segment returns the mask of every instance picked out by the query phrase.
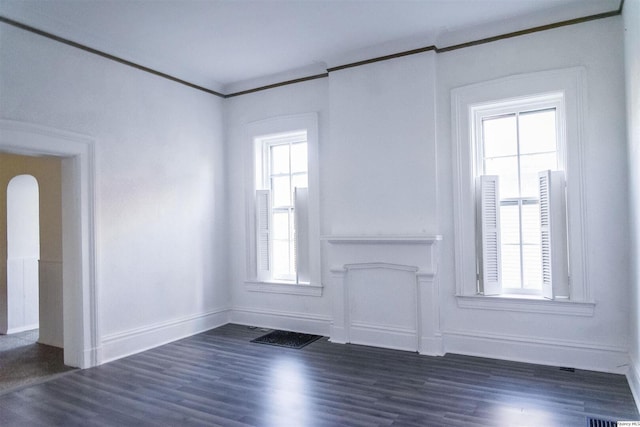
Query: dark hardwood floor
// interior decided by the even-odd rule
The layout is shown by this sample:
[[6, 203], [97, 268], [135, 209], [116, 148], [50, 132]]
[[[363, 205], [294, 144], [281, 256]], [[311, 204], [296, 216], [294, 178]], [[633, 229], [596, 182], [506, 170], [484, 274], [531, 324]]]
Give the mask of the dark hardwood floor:
[[0, 395], [0, 426], [193, 426], [197, 425], [244, 426], [586, 426], [586, 416], [610, 419], [640, 420], [625, 376], [585, 371], [566, 372], [558, 368], [456, 355], [428, 357], [412, 353], [352, 345], [330, 344], [325, 337], [299, 350], [257, 344], [248, 342], [265, 332], [237, 325], [226, 326], [91, 369], [75, 371], [49, 381]]

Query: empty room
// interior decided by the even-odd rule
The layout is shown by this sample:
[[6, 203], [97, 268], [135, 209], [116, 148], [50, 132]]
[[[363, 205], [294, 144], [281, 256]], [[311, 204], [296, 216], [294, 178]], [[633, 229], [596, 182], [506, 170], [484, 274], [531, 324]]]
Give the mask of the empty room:
[[624, 426], [640, 418], [640, 0], [0, 0], [0, 426], [476, 426]]

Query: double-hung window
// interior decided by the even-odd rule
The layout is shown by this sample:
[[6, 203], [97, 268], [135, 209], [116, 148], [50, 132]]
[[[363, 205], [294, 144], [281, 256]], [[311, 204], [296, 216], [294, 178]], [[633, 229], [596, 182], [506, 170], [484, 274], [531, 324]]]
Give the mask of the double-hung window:
[[247, 251], [245, 288], [249, 291], [311, 296], [322, 296], [319, 203], [318, 116], [315, 112], [296, 115], [275, 117], [247, 124], [247, 141], [245, 177], [246, 199], [246, 245]]
[[[468, 308], [494, 309], [501, 308], [519, 311], [565, 313], [582, 315], [593, 313], [590, 284], [587, 270], [589, 253], [585, 233], [586, 220], [585, 187], [583, 168], [586, 110], [586, 69], [575, 67], [508, 76], [452, 89], [452, 119], [456, 293], [458, 306]], [[542, 298], [556, 300], [557, 304], [547, 304]], [[480, 296], [500, 296], [509, 298], [476, 298]]]
[[256, 192], [258, 211], [257, 219], [258, 239], [258, 255], [259, 269], [265, 279], [304, 282], [309, 282], [307, 253], [301, 240], [305, 240], [308, 233], [308, 148], [306, 131], [298, 131], [259, 138], [258, 143], [261, 147], [262, 176], [258, 177], [260, 181]]
[[564, 136], [560, 124], [563, 119], [562, 95], [525, 98], [515, 101], [480, 106], [474, 109], [474, 137], [476, 153], [478, 242], [478, 290], [485, 295], [510, 294], [541, 295], [550, 298], [568, 296], [568, 276], [567, 272], [563, 150]]

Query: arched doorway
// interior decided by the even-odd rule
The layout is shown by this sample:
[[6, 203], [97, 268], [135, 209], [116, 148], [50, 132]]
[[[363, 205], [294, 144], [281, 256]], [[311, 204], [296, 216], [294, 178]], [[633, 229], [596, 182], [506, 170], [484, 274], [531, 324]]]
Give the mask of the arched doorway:
[[39, 269], [38, 264], [40, 255], [39, 192], [38, 181], [31, 175], [19, 175], [11, 179], [7, 188], [7, 334], [37, 329], [39, 325]]

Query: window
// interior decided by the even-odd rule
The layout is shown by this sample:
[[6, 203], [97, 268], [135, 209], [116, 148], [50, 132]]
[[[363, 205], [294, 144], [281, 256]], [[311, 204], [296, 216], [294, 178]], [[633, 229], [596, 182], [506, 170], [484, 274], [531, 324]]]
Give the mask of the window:
[[307, 234], [306, 217], [299, 214], [301, 210], [306, 210], [308, 180], [307, 139], [306, 131], [302, 131], [258, 138], [257, 145], [262, 147], [259, 154], [263, 172], [259, 179], [257, 195], [259, 209], [258, 224], [260, 252], [259, 257], [259, 268], [267, 279], [295, 281], [308, 281], [308, 273], [305, 269], [309, 263], [301, 259], [305, 253], [298, 243], [298, 233]]
[[[504, 309], [519, 311], [564, 313], [574, 315], [591, 315], [593, 311], [589, 278], [586, 273], [589, 253], [584, 229], [586, 222], [583, 141], [585, 130], [586, 71], [582, 66], [506, 77], [452, 89], [452, 118], [454, 206], [454, 232], [456, 292], [458, 305], [463, 308]], [[490, 295], [510, 298], [483, 298]]]
[[247, 255], [245, 288], [250, 291], [313, 296], [322, 296], [320, 246], [318, 152], [317, 114], [311, 113], [273, 118], [247, 124], [247, 137], [246, 164], [254, 166], [245, 169], [247, 244]]
[[[527, 98], [504, 105], [498, 102], [474, 108], [473, 122], [475, 133], [476, 164], [479, 207], [477, 211], [480, 223], [478, 239], [482, 241], [482, 250], [478, 255], [478, 291], [486, 295], [507, 294], [541, 295], [552, 298], [549, 292], [555, 289], [554, 296], [558, 297], [567, 290], [564, 285], [565, 281], [558, 272], [553, 283], [543, 293], [543, 250], [549, 250], [550, 238], [560, 239], [554, 252], [566, 251], [566, 240], [555, 234], [564, 232], [564, 226], [551, 236], [548, 229], [542, 230], [541, 219], [541, 207], [548, 210], [547, 193], [542, 192], [545, 203], [541, 204], [540, 173], [549, 178], [548, 171], [565, 170], [560, 153], [563, 146], [563, 135], [557, 121], [563, 120], [562, 107], [562, 93], [536, 98]], [[560, 201], [552, 205], [564, 219], [564, 203]], [[554, 180], [562, 180], [562, 173], [553, 173]], [[491, 274], [490, 278], [483, 273], [487, 267]], [[541, 239], [544, 231], [545, 235], [544, 246]]]

